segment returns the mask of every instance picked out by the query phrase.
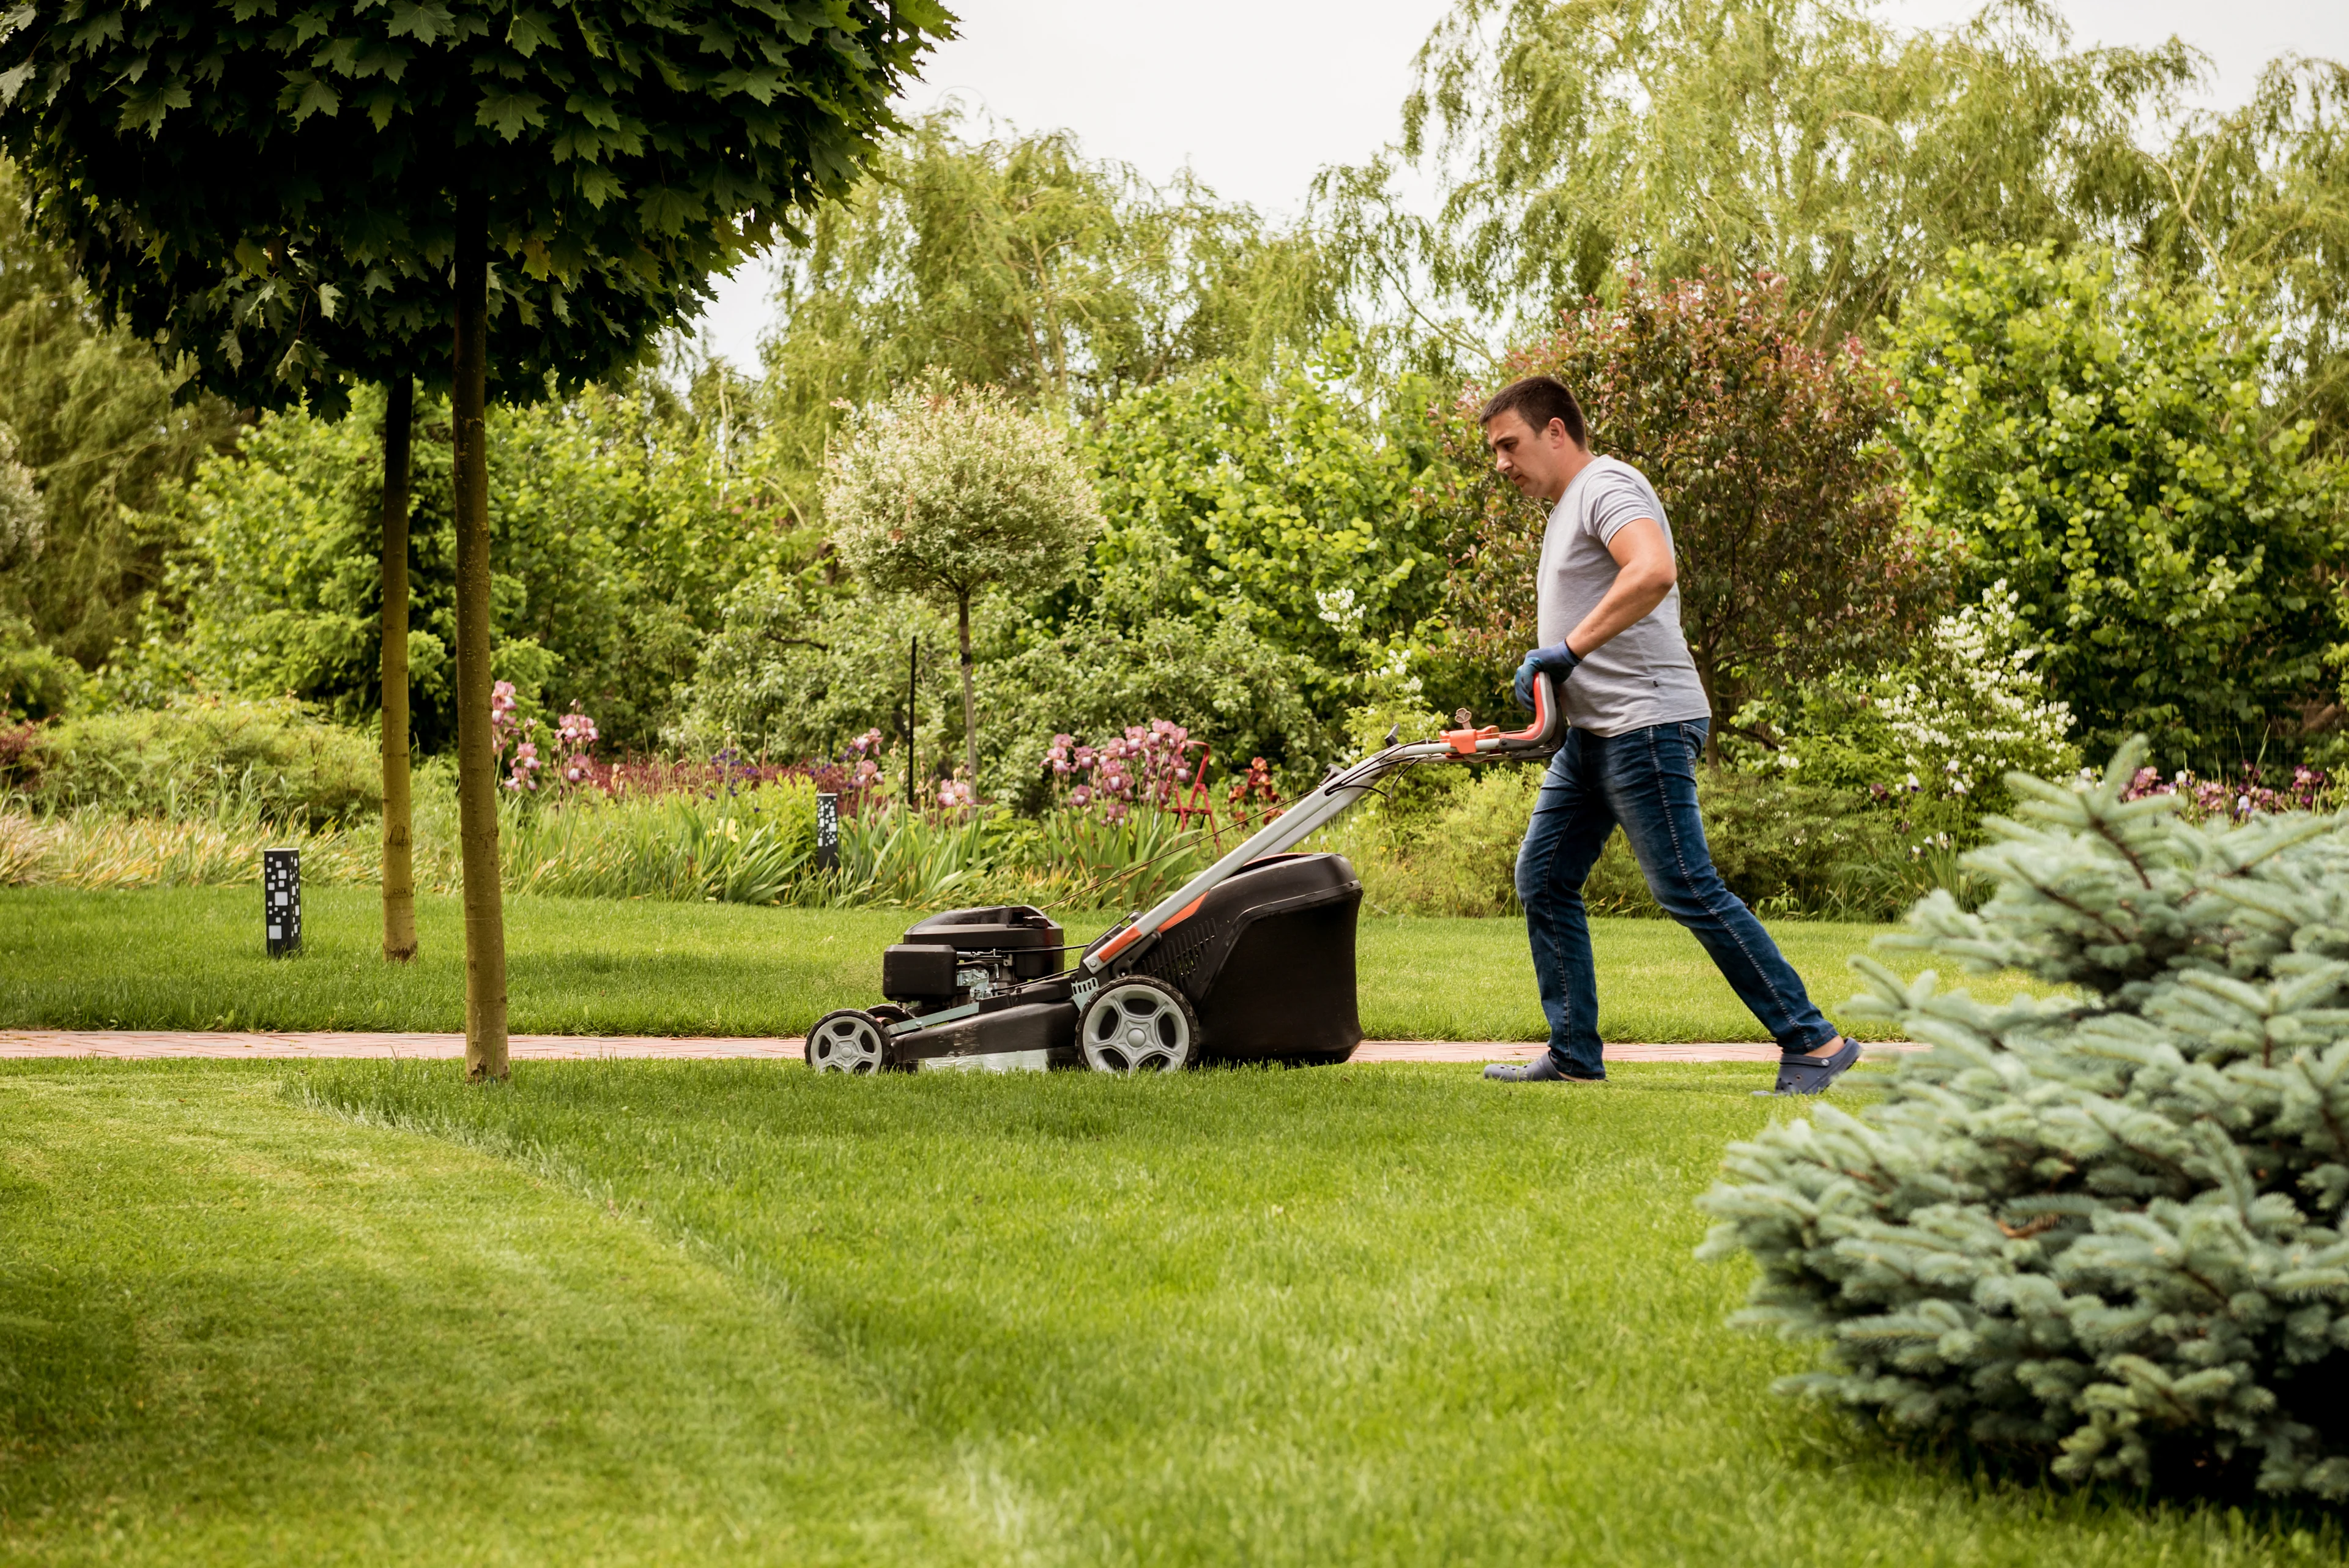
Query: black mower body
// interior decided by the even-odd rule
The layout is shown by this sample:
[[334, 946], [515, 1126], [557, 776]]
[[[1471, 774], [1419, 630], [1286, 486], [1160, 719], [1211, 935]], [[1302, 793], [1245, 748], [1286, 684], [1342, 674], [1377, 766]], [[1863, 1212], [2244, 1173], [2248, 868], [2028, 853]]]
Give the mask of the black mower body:
[[[1252, 862], [1201, 897], [1193, 909], [1102, 969], [1099, 984], [1129, 974], [1149, 975], [1180, 989], [1198, 1015], [1200, 1056], [1206, 1060], [1331, 1063], [1347, 1060], [1361, 1039], [1356, 999], [1355, 933], [1362, 888], [1349, 861], [1335, 854], [1280, 854]], [[943, 912], [919, 922], [885, 953], [883, 991], [904, 1020], [892, 1027], [891, 1054], [896, 1061], [1020, 1051], [1075, 1052], [1082, 970], [1062, 967], [1063, 932], [1043, 912], [1023, 905]], [[1130, 923], [1122, 921], [1085, 950], [1098, 951]]]

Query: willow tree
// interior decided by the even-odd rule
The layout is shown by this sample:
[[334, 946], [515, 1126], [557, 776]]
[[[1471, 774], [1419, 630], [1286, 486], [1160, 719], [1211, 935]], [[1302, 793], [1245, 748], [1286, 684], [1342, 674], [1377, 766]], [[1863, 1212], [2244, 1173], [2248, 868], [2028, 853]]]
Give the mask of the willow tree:
[[[44, 223], [112, 230], [115, 248], [89, 265], [169, 267], [233, 256], [255, 274], [304, 249], [322, 259], [319, 314], [379, 321], [386, 341], [427, 330], [441, 310], [450, 326], [457, 546], [460, 814], [467, 946], [467, 1075], [507, 1075], [506, 992], [491, 718], [490, 565], [485, 432], [492, 322], [510, 308], [565, 348], [549, 366], [592, 374], [638, 338], [630, 322], [600, 313], [585, 282], [622, 280], [659, 316], [680, 313], [699, 286], [851, 183], [892, 119], [887, 107], [929, 40], [946, 36], [952, 18], [932, 0], [623, 0], [604, 6], [491, 0], [388, 5], [335, 0], [296, 12], [268, 0], [160, 0], [136, 5], [36, 0], [11, 15], [0, 48], [0, 139], [29, 173]], [[492, 285], [506, 270], [555, 286], [543, 309]]]
[[848, 200], [824, 208], [782, 279], [787, 322], [770, 351], [771, 454], [797, 478], [817, 473], [843, 404], [863, 404], [934, 366], [969, 384], [999, 386], [1019, 401], [1066, 419], [1091, 420], [1126, 391], [1211, 362], [1236, 362], [1257, 373], [1270, 368], [1280, 350], [1312, 347], [1340, 319], [1312, 236], [1269, 223], [1247, 205], [1223, 201], [1185, 171], [1162, 186], [1118, 161], [1087, 156], [1067, 130], [1016, 133], [947, 107], [895, 136]]
[[2172, 117], [2199, 78], [2201, 58], [2174, 40], [2158, 48], [2074, 50], [2062, 20], [2033, 0], [1994, 0], [1965, 25], [1940, 32], [1898, 29], [1865, 0], [1457, 0], [1421, 49], [1398, 153], [1440, 187], [1441, 213], [1432, 224], [1412, 218], [1387, 161], [1328, 176], [1322, 194], [1337, 243], [1361, 282], [1408, 311], [1431, 310], [1429, 283], [1478, 317], [1517, 311], [1537, 325], [1636, 268], [1655, 279], [1765, 269], [1788, 277], [1795, 302], [1813, 310], [1816, 343], [1867, 330], [1954, 245], [1980, 241], [2068, 242], [2134, 223], [2168, 195], [2136, 140], [2141, 125]]

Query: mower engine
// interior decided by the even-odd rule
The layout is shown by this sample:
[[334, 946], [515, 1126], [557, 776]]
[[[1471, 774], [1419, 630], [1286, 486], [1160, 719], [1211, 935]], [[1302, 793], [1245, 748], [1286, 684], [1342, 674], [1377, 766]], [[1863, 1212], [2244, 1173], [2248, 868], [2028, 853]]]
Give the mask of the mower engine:
[[1059, 972], [1064, 946], [1062, 928], [1035, 907], [1000, 906], [945, 912], [920, 921], [906, 931], [905, 940], [885, 950], [881, 989], [885, 997], [902, 1005], [909, 1016], [920, 1016], [990, 997], [1015, 985]]

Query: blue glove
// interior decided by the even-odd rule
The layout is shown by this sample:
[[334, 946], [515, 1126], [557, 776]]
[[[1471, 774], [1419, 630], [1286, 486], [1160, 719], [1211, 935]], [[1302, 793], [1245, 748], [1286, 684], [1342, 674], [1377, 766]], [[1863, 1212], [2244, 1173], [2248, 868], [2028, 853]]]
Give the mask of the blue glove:
[[1570, 674], [1583, 660], [1562, 640], [1557, 644], [1532, 649], [1526, 653], [1515, 676], [1513, 687], [1516, 701], [1529, 711], [1535, 710], [1534, 681], [1537, 674], [1552, 675], [1562, 679]]

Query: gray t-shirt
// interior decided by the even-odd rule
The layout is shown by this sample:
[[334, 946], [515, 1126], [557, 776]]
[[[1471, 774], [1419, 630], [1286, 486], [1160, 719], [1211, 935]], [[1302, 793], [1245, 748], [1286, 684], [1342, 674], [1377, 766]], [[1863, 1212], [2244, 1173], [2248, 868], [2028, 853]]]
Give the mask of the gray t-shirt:
[[[1552, 513], [1544, 537], [1537, 582], [1539, 640], [1544, 647], [1562, 641], [1605, 597], [1620, 570], [1606, 546], [1619, 530], [1639, 518], [1653, 518], [1671, 543], [1671, 526], [1661, 500], [1640, 471], [1616, 458], [1597, 456], [1578, 473]], [[1709, 718], [1710, 707], [1680, 628], [1680, 599], [1676, 585], [1656, 609], [1589, 654], [1564, 684], [1565, 710], [1571, 725], [1604, 738], [1651, 726]]]

